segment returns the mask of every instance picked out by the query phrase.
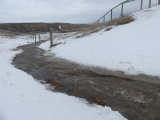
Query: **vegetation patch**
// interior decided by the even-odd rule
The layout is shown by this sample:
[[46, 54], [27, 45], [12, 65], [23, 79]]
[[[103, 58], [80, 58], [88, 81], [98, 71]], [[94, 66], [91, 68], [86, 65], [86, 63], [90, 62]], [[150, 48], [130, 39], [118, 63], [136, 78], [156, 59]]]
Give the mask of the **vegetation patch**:
[[56, 80], [52, 79], [45, 79], [46, 83], [52, 84], [51, 85], [56, 87], [57, 88], [63, 87], [65, 85], [60, 83]]
[[90, 99], [86, 99], [91, 103], [95, 103], [99, 105], [105, 106], [106, 104], [98, 98], [88, 98]]

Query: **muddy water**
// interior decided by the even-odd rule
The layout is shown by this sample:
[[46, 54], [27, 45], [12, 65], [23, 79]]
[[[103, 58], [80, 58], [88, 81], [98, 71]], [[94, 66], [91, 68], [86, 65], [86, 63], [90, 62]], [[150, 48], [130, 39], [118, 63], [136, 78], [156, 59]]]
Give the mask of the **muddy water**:
[[[115, 77], [117, 76], [104, 75], [96, 73], [89, 69], [76, 64], [71, 62], [56, 58], [51, 55], [46, 55], [45, 51], [37, 47], [40, 43], [30, 45], [22, 46], [16, 49], [22, 49], [24, 53], [17, 55], [13, 61], [13, 65], [17, 68], [22, 70], [33, 76], [35, 79], [44, 80], [42, 84], [51, 84], [50, 90], [56, 91], [83, 98], [87, 100], [92, 103], [96, 103], [100, 105], [105, 106], [105, 105], [110, 107], [114, 110], [119, 111], [122, 115], [130, 120], [160, 120], [160, 85], [152, 84], [125, 78]], [[54, 90], [52, 88], [56, 88]]]

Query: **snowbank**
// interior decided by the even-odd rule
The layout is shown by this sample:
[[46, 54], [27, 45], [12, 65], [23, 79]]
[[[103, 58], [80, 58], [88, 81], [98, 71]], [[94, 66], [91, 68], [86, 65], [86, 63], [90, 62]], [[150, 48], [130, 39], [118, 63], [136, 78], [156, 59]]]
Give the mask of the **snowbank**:
[[47, 90], [44, 86], [34, 80], [33, 77], [20, 70], [16, 69], [13, 65], [11, 65], [12, 60], [15, 55], [21, 52], [22, 51], [13, 51], [13, 48], [17, 48], [16, 47], [21, 45], [28, 44], [28, 41], [20, 38], [15, 39], [11, 39], [3, 37], [0, 37], [0, 120], [126, 120], [117, 112], [112, 111], [111, 109], [107, 107], [103, 107], [95, 105], [88, 105], [86, 101], [82, 99], [80, 99], [73, 97], [68, 96], [64, 94], [51, 92]]
[[[103, 30], [99, 32], [83, 38], [74, 39], [73, 37], [63, 40], [61, 40], [62, 44], [55, 47], [51, 50], [55, 55], [57, 57], [63, 58], [69, 60], [82, 64], [92, 66], [97, 66], [112, 70], [124, 71], [127, 74], [131, 74], [135, 75], [140, 74], [145, 74], [153, 76], [160, 76], [160, 46], [159, 48], [160, 42], [160, 37], [159, 33], [160, 29], [160, 6], [158, 6], [153, 8], [132, 14], [136, 20], [133, 22], [128, 24], [115, 27], [109, 31], [105, 31]], [[43, 49], [48, 50], [49, 46], [49, 42], [46, 42], [39, 47]], [[53, 41], [56, 43], [58, 41]]]

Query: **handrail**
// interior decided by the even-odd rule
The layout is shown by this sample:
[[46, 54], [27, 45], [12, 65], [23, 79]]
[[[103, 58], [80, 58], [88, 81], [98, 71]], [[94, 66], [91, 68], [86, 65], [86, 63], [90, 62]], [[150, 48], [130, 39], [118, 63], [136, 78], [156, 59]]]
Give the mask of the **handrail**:
[[96, 23], [104, 17], [110, 12], [114, 9], [125, 3], [130, 2], [132, 2], [127, 0], [119, 4], [111, 9], [99, 19], [94, 23]]
[[[100, 20], [103, 19], [103, 23], [105, 23], [106, 19], [105, 21], [106, 18], [104, 17], [109, 13], [111, 13], [111, 20], [110, 21], [114, 20], [112, 19], [113, 17], [113, 10], [121, 5], [122, 5], [121, 12], [121, 17], [125, 16], [124, 15], [124, 11], [123, 8], [125, 3], [136, 1], [137, 0], [127, 0], [119, 4], [111, 9], [99, 19], [94, 23], [98, 23], [99, 25]], [[143, 4], [143, 0], [141, 0], [140, 7], [139, 11], [140, 10], [142, 10]], [[153, 0], [149, 0], [149, 9], [151, 7], [152, 1]], [[156, 4], [160, 5], [160, 0], [158, 0], [158, 3]]]

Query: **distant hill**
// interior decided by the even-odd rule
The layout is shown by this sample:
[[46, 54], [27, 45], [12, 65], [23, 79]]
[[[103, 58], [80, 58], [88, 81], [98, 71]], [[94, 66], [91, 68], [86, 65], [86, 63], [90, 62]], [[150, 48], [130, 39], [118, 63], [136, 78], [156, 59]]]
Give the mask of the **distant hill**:
[[35, 32], [48, 32], [50, 29], [51, 27], [54, 31], [61, 32], [67, 32], [76, 31], [84, 28], [90, 25], [84, 24], [78, 24], [62, 23], [3, 23], [5, 24], [0, 24], [0, 30], [4, 30], [16, 32], [26, 33]]

